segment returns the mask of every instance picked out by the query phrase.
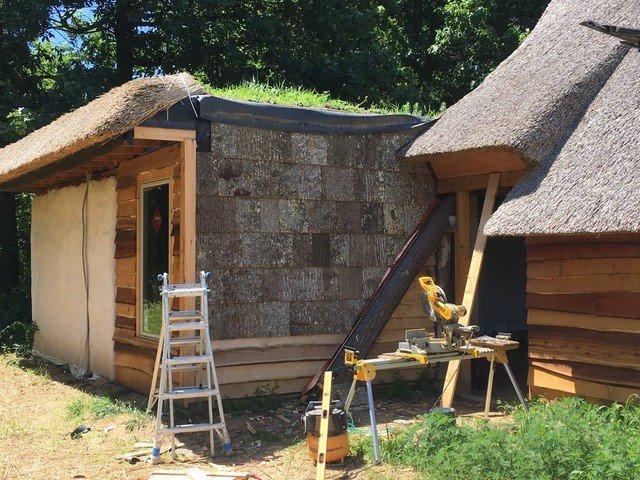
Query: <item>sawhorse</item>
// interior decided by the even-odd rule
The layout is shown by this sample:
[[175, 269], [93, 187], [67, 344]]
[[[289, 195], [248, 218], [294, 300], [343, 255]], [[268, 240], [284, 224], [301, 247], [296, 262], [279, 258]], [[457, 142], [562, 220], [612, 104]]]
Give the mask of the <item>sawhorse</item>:
[[518, 348], [517, 342], [509, 342], [511, 343], [500, 345], [494, 342], [491, 347], [485, 347], [480, 344], [471, 346], [467, 352], [456, 351], [452, 352], [429, 354], [413, 354], [398, 352], [383, 354], [374, 359], [358, 360], [354, 352], [350, 350], [345, 350], [345, 364], [354, 366], [354, 377], [344, 405], [346, 413], [350, 410], [358, 381], [365, 381], [366, 388], [374, 456], [375, 464], [381, 463], [381, 457], [372, 385], [372, 381], [376, 375], [377, 371], [394, 370], [406, 368], [412, 368], [457, 360], [461, 361], [477, 358], [486, 358], [490, 363], [490, 367], [484, 414], [488, 417], [491, 400], [495, 363], [501, 363], [504, 367], [521, 404], [525, 410], [529, 409], [508, 363], [506, 350]]

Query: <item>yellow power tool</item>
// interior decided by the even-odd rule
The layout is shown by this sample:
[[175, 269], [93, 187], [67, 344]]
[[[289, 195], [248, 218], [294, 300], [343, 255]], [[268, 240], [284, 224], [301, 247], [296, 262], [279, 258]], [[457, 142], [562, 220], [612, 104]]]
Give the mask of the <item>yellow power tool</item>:
[[458, 305], [451, 303], [447, 303], [446, 296], [442, 288], [435, 284], [432, 278], [428, 276], [419, 277], [419, 284], [424, 291], [423, 298], [427, 301], [422, 303], [428, 315], [432, 311], [431, 316], [434, 321], [446, 322], [457, 322], [458, 319], [466, 315], [467, 311], [463, 305]]
[[410, 352], [414, 354], [423, 352], [430, 353], [456, 350], [467, 345], [468, 341], [479, 328], [475, 326], [467, 326], [457, 323], [459, 319], [467, 314], [467, 309], [462, 305], [448, 303], [445, 293], [442, 288], [436, 285], [432, 277], [426, 276], [419, 278], [419, 283], [423, 291], [423, 306], [425, 313], [434, 323], [436, 337], [429, 339], [425, 329], [413, 329], [405, 331], [405, 341], [399, 343], [399, 352]]

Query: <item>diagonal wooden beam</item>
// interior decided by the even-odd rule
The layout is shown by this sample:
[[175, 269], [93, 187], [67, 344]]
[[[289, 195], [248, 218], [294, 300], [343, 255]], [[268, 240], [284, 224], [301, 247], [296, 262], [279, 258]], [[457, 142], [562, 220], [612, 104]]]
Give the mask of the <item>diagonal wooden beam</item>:
[[[500, 173], [494, 173], [489, 176], [482, 212], [478, 228], [464, 291], [462, 303], [467, 308], [467, 314], [458, 321], [464, 325], [469, 325], [473, 310], [478, 282], [481, 270], [486, 243], [486, 236], [484, 233], [484, 227], [493, 211], [498, 188], [500, 180]], [[454, 398], [459, 372], [460, 360], [449, 362], [443, 388], [441, 405], [444, 407], [450, 407]]]

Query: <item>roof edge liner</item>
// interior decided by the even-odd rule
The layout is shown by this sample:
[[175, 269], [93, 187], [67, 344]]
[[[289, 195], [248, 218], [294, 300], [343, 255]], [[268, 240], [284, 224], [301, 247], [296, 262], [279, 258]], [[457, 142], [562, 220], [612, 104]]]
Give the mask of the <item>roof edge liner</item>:
[[435, 121], [429, 118], [403, 114], [394, 115], [364, 114], [336, 111], [323, 109], [278, 105], [226, 99], [219, 97], [206, 95], [198, 97], [201, 118], [215, 122], [244, 126], [304, 133], [342, 134], [355, 133], [378, 133], [410, 130], [416, 128], [426, 127]]

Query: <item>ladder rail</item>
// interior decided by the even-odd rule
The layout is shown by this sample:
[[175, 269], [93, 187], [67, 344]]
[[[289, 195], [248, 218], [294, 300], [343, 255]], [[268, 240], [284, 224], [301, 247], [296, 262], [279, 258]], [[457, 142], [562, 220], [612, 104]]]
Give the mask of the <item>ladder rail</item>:
[[[148, 405], [148, 411], [152, 408], [154, 401], [157, 401], [156, 420], [156, 428], [152, 453], [152, 462], [158, 464], [162, 434], [170, 434], [172, 456], [176, 459], [176, 434], [203, 431], [209, 431], [210, 453], [214, 454], [214, 432], [220, 438], [223, 448], [227, 453], [231, 453], [231, 443], [226, 424], [215, 364], [213, 348], [211, 343], [208, 304], [208, 289], [207, 282], [210, 275], [202, 271], [199, 276], [199, 284], [168, 284], [168, 274], [159, 275], [158, 279], [162, 282], [160, 290], [162, 298], [162, 325]], [[208, 406], [208, 423], [176, 425], [175, 418], [174, 399], [193, 399], [206, 397]], [[194, 386], [183, 385], [179, 387], [174, 387], [174, 373], [199, 366], [196, 370]], [[172, 298], [193, 298], [195, 310], [176, 311], [171, 308]], [[192, 330], [194, 335], [185, 342], [171, 335], [173, 331], [181, 332], [187, 330]], [[162, 424], [162, 416], [166, 399], [169, 410], [169, 426], [165, 428]], [[217, 423], [214, 413], [214, 394], [217, 400], [215, 405], [219, 418]], [[171, 356], [172, 343], [178, 350], [177, 355]], [[194, 303], [200, 299], [199, 312]], [[156, 393], [156, 379], [159, 375], [159, 382]], [[189, 353], [182, 352], [188, 347]], [[201, 378], [206, 374], [206, 379]]]

